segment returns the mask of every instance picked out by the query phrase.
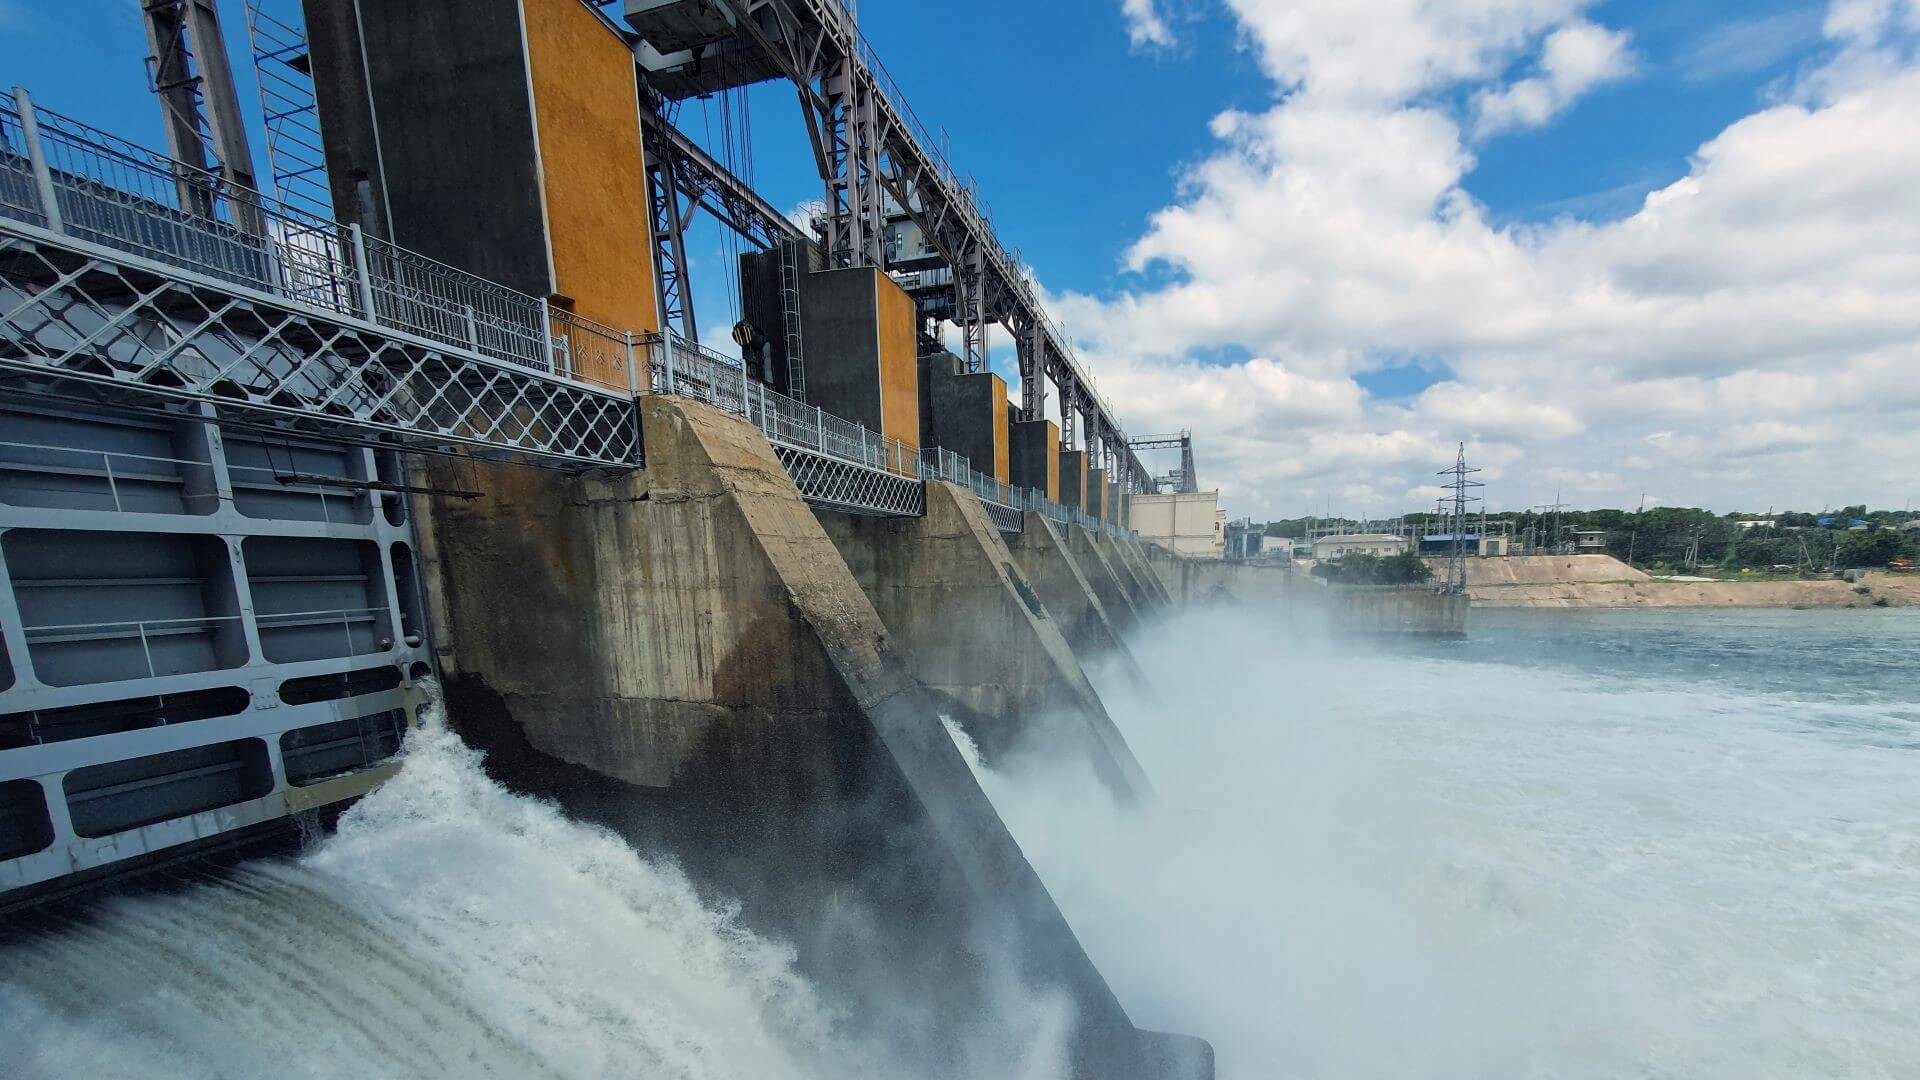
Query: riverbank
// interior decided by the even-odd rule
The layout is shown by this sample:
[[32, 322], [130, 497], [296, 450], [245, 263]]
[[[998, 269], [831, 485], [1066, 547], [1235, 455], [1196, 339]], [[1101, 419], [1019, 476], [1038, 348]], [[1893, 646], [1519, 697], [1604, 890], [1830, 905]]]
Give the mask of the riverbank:
[[[1868, 571], [1857, 582], [1829, 579], [1714, 580], [1702, 578], [1657, 578], [1608, 555], [1538, 555], [1467, 560], [1467, 593], [1474, 607], [1499, 608], [1849, 608], [1920, 606], [1920, 575]], [[1435, 561], [1436, 573], [1445, 572], [1442, 560]]]

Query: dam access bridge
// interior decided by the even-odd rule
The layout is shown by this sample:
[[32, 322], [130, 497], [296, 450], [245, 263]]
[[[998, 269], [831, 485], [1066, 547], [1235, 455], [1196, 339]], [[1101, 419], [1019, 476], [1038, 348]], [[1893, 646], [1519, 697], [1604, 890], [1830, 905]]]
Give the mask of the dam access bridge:
[[[141, 7], [169, 143], [164, 153], [97, 129], [18, 88], [0, 97], [0, 915], [131, 875], [314, 829], [390, 776], [430, 679], [440, 679], [467, 736], [503, 774], [631, 837], [664, 842], [698, 879], [770, 922], [859, 901], [916, 915], [871, 957], [941, 964], [966, 985], [970, 919], [1009, 920], [1028, 964], [1074, 997], [1083, 1026], [1073, 1053], [1101, 1076], [1210, 1076], [1203, 1045], [1132, 1028], [937, 720], [952, 716], [988, 757], [1045, 728], [1126, 799], [1151, 790], [1079, 662], [1108, 657], [1138, 678], [1123, 636], [1171, 598], [1128, 526], [1132, 498], [1155, 484], [968, 185], [939, 153], [837, 0], [302, 0], [247, 0], [245, 14], [267, 154], [255, 168], [215, 0], [146, 0]], [[804, 227], [775, 211], [715, 153], [673, 125], [677, 102], [774, 78], [793, 83], [819, 166], [827, 209]], [[737, 359], [700, 343], [685, 232], [699, 212], [739, 235]], [[1017, 403], [986, 361], [989, 325], [1013, 335], [1022, 378]], [[885, 844], [845, 812], [846, 799], [885, 808]]]
[[[427, 660], [400, 453], [431, 453], [576, 471], [643, 467], [637, 396], [684, 395], [748, 418], [764, 435], [804, 498], [818, 507], [885, 517], [923, 514], [928, 480], [953, 481], [977, 495], [998, 528], [1018, 532], [1026, 511], [1092, 531], [1122, 533], [1125, 501], [1143, 480], [1113, 420], [945, 162], [912, 151], [905, 103], [874, 96], [886, 79], [850, 22], [832, 21], [837, 78], [860, 83], [861, 120], [839, 138], [892, 140], [886, 160], [916, 170], [885, 178], [915, 219], [971, 258], [999, 252], [956, 279], [972, 351], [945, 376], [962, 387], [979, 374], [984, 303], [1021, 331], [1023, 370], [1050, 372], [1114, 482], [1074, 449], [1022, 472], [1039, 486], [1012, 483], [1008, 434], [984, 472], [955, 450], [871, 428], [783, 390], [668, 326], [614, 326], [323, 215], [330, 202], [319, 129], [305, 34], [255, 3], [248, 9], [278, 198], [247, 187], [232, 146], [184, 147], [193, 162], [137, 145], [44, 106], [19, 87], [0, 100], [0, 418], [0, 509], [10, 587], [0, 594], [9, 677], [0, 696], [0, 893], [54, 881], [326, 804], [334, 791], [302, 792], [300, 780], [382, 760], [398, 741], [398, 700]], [[712, 210], [782, 261], [783, 297], [796, 308], [794, 265], [810, 242], [659, 113], [667, 98], [655, 95], [644, 122], [655, 225], [653, 261], [663, 307], [690, 330], [681, 228], [693, 208]], [[817, 264], [879, 265], [878, 174], [842, 156], [862, 183], [830, 178], [840, 208]], [[224, 47], [209, 4], [186, 3], [155, 40], [184, 47], [197, 31], [202, 61]], [[231, 81], [201, 73], [192, 136], [232, 129]], [[230, 709], [249, 695], [275, 704], [262, 724], [175, 724]], [[803, 394], [798, 325], [782, 362]], [[811, 352], [817, 388], [829, 382], [825, 335]], [[697, 77], [662, 77], [670, 94], [703, 92]], [[1029, 378], [1025, 400], [1038, 404], [1046, 376]], [[123, 763], [161, 753], [130, 781]], [[275, 753], [229, 736], [267, 734]], [[1061, 499], [1060, 465], [1080, 481]], [[262, 668], [235, 687], [232, 668]], [[924, 256], [906, 280], [931, 278]]]

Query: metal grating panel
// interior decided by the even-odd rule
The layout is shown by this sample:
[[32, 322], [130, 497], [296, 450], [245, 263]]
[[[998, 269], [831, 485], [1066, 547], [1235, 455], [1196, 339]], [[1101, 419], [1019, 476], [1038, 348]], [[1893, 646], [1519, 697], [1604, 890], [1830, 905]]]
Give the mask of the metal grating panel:
[[332, 434], [379, 433], [387, 444], [438, 452], [458, 446], [534, 459], [560, 459], [567, 464], [633, 466], [640, 459], [632, 400], [386, 330], [333, 312], [325, 312], [76, 241], [42, 236], [8, 222], [0, 222], [0, 367], [92, 385], [91, 399], [138, 404], [153, 397], [206, 401], [253, 414], [270, 426]]

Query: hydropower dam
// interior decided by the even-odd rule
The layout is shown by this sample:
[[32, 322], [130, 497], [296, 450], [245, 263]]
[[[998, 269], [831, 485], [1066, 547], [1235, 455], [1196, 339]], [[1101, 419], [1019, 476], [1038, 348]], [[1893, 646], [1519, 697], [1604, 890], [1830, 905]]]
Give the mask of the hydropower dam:
[[[142, 5], [170, 146], [162, 153], [89, 126], [16, 88], [0, 108], [0, 910], [20, 919], [76, 896], [316, 832], [395, 774], [395, 756], [435, 703], [494, 780], [677, 861], [697, 889], [737, 901], [744, 926], [795, 946], [798, 968], [853, 1015], [899, 1016], [903, 984], [931, 1044], [991, 1011], [1003, 977], [988, 952], [1072, 1004], [1071, 1073], [1099, 1077], [1210, 1077], [1212, 1054], [1201, 1038], [1137, 1030], [1003, 824], [946, 729], [952, 721], [989, 761], [1031, 739], [1068, 749], [1123, 800], [1152, 800], [1153, 788], [1085, 673], [1095, 660], [1131, 667], [1127, 635], [1178, 603], [1287, 583], [1143, 544], [1129, 528], [1131, 502], [1156, 484], [958, 172], [941, 156], [838, 0], [318, 0], [246, 3], [244, 52], [211, 0]], [[791, 82], [821, 171], [825, 209], [802, 228], [671, 122], [680, 102], [771, 80]], [[700, 213], [739, 236], [737, 358], [700, 345], [684, 233]], [[220, 923], [287, 919], [299, 882], [257, 877]], [[228, 53], [252, 57], [268, 166], [257, 175]], [[987, 366], [987, 327], [999, 325], [1019, 349], [1019, 400]]]

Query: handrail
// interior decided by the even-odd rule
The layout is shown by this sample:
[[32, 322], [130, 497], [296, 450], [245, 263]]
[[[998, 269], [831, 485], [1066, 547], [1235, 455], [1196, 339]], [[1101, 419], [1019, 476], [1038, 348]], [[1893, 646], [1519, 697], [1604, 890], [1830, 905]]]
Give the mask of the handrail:
[[[33, 104], [23, 89], [0, 97], [0, 216], [27, 218], [30, 224], [432, 341], [458, 346], [493, 361], [603, 391], [672, 393], [706, 400], [751, 420], [772, 441], [912, 480], [930, 476], [920, 449], [787, 396], [747, 377], [739, 362], [672, 334], [634, 334], [552, 306], [545, 298], [535, 297], [292, 206]], [[964, 457], [935, 450], [940, 477], [967, 487], [984, 500], [1011, 509], [1045, 508], [1057, 520], [1070, 520], [1055, 503], [975, 471]]]

